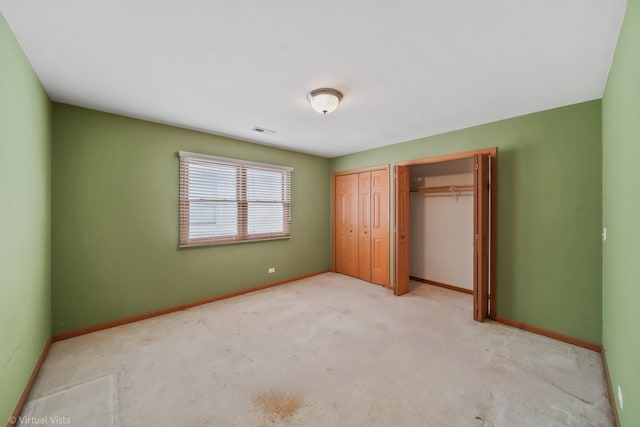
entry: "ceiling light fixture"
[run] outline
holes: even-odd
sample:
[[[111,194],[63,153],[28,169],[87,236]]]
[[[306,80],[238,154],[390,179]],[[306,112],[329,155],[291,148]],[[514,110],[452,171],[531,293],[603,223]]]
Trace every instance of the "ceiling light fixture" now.
[[[307,98],[314,110],[319,113],[326,114],[334,111],[343,97],[342,93],[337,90],[329,88],[322,88],[311,91],[307,96]]]

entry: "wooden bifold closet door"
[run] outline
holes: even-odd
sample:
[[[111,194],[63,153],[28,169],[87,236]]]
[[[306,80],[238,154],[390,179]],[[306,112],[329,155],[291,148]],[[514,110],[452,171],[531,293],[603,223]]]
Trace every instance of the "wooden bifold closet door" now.
[[[475,320],[482,321],[489,316],[495,320],[496,312],[495,274],[496,258],[495,218],[496,212],[496,175],[497,147],[454,154],[407,162],[395,165],[395,233],[394,237],[395,251],[394,255],[395,265],[394,271],[395,275],[394,294],[402,295],[410,291],[410,167],[471,158],[474,160],[474,174],[473,263],[473,291],[474,299],[473,314]]]
[[[358,198],[358,174],[354,175],[345,175],[336,177],[335,214],[335,231],[336,271],[342,273],[358,277],[358,207],[359,203]]]
[[[357,172],[335,176],[335,235],[335,268],[337,272],[353,276],[367,281],[389,287],[389,180],[388,169]]]

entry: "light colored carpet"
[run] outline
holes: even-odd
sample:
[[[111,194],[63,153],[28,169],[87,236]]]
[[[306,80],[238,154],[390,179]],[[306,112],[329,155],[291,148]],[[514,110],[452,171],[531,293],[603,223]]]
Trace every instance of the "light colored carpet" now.
[[[503,426],[613,426],[610,406],[607,398],[600,355],[595,352],[491,322],[479,323],[472,321],[472,296],[414,282],[411,294],[395,298],[389,290],[332,272],[278,287],[55,343],[43,366],[26,407],[35,416],[68,416],[74,425],[92,425],[92,414],[118,411],[113,425],[128,426]],[[39,404],[43,399],[105,376],[118,381],[110,396],[102,389],[86,389],[85,397],[49,400],[45,407]]]
[[[59,390],[52,391],[38,398],[33,398],[26,404],[18,421],[18,426],[37,425],[75,425],[78,420],[83,427],[111,427],[118,426],[117,393],[117,374],[115,373],[88,380],[83,383],[65,387]]]

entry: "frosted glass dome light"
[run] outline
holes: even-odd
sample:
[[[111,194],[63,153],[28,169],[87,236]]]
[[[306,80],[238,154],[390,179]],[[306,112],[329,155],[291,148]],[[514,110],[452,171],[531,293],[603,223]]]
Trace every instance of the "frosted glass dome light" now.
[[[307,100],[311,103],[313,109],[319,113],[326,114],[334,111],[343,97],[342,93],[334,89],[328,88],[322,88],[311,91],[307,96]]]

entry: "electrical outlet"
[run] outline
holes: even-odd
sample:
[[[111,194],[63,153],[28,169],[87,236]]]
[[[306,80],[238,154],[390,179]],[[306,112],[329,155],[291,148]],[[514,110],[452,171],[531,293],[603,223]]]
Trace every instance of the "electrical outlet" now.
[[[619,404],[621,411],[623,408],[623,395],[622,390],[620,385],[618,385],[618,398]]]
[[[603,241],[607,241],[607,228],[605,227],[603,227],[603,230],[602,235]]]
[[[274,267],[270,267],[269,269],[268,267],[268,273],[275,273],[275,269]]]

